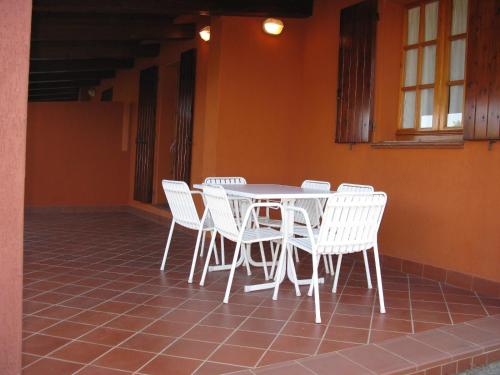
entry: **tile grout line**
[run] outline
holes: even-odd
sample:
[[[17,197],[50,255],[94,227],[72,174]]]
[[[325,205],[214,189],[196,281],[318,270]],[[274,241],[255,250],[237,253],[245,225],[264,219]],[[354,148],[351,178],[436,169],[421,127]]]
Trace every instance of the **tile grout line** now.
[[[408,290],[409,305],[410,317],[412,332],[410,333],[414,334],[415,332],[415,323],[413,317],[413,308],[411,294],[411,286],[409,274],[408,276],[407,274]]]
[[[442,285],[443,284],[439,283],[439,288],[440,286],[441,291],[444,301],[449,317],[451,324],[454,325],[454,322],[450,311],[446,297],[443,290]]]

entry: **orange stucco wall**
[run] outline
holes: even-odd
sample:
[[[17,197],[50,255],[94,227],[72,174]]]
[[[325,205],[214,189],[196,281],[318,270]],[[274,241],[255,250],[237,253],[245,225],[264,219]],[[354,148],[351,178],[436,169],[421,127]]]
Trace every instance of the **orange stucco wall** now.
[[[124,205],[128,203],[129,175],[129,151],[122,151],[123,104],[117,103],[63,102],[30,103],[28,109],[28,119],[26,181],[26,206],[105,206]]]
[[[370,184],[388,193],[389,201],[380,236],[381,250],[385,254],[500,281],[500,233],[498,226],[500,211],[500,147],[496,144],[489,150],[486,142],[466,142],[464,149],[375,149],[368,145],[342,145],[334,143],[336,105],[339,17],[341,8],[353,4],[357,0],[315,0],[314,16],[301,20],[285,19],[285,30],[280,37],[270,37],[261,31],[261,18],[218,17],[212,18],[212,36],[209,44],[197,40],[198,58],[192,173],[192,182],[199,182],[207,175],[244,175],[249,182],[270,182],[298,184],[306,178],[329,180],[334,187],[343,181]],[[394,140],[397,124],[403,8],[400,1],[380,0],[376,55],[375,120],[374,141]],[[138,70],[120,72],[114,82],[116,100],[137,101]],[[195,45],[179,44],[162,48],[162,56],[152,62],[166,64],[178,60],[179,51]],[[131,147],[130,204],[138,205],[132,200],[135,127],[134,119],[131,125]],[[143,61],[138,66],[148,66],[152,61]],[[160,92],[158,101],[164,100],[165,95]]]

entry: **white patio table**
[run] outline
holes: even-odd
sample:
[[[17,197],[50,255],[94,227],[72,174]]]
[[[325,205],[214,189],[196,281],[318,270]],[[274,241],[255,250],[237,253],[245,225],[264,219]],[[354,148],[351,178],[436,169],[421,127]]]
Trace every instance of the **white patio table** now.
[[[248,198],[254,201],[261,200],[281,200],[282,204],[288,206],[293,206],[297,199],[325,199],[332,195],[333,191],[309,189],[293,186],[274,184],[233,184],[229,185],[222,185],[229,196]],[[283,222],[288,224],[282,229],[287,237],[293,231],[294,215],[294,210],[287,210],[287,217],[283,218]],[[274,288],[276,280],[271,282],[245,286],[245,292]],[[286,274],[289,280],[294,282],[295,277],[292,270],[293,264],[289,263],[294,261],[288,257],[288,251],[285,251],[287,270]],[[230,269],[231,265],[223,265],[219,266],[215,266],[209,267],[211,271]],[[297,281],[299,285],[307,285],[311,283],[311,279],[301,279]],[[262,264],[254,261],[248,256],[250,263],[256,267]],[[193,188],[203,189],[204,184],[195,184]],[[282,282],[285,276],[276,282]],[[320,278],[319,282],[323,283],[324,279]]]

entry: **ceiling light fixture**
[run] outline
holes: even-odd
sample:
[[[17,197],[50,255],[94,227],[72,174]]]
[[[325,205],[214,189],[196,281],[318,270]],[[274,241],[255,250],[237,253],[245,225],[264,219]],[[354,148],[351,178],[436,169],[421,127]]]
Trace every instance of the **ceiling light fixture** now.
[[[272,18],[267,18],[263,23],[263,29],[267,34],[274,35],[280,35],[284,27],[284,25],[282,21],[278,19]]]
[[[210,26],[204,26],[199,32],[200,38],[205,41],[208,42],[210,39]]]

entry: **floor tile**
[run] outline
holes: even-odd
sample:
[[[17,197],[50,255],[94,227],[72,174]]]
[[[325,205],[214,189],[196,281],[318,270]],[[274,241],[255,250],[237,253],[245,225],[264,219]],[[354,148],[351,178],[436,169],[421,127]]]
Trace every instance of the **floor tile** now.
[[[55,352],[51,354],[51,357],[63,360],[75,362],[85,363],[89,363],[110,349],[112,347],[97,344],[77,341],[74,341],[63,347]]]
[[[121,370],[130,371],[136,371],[141,367],[148,361],[153,358],[154,354],[140,351],[132,350],[121,348],[116,348],[107,353],[98,359],[94,364],[98,366],[107,367]]]
[[[69,362],[46,358],[42,358],[42,359],[30,365],[23,370],[23,375],[38,375],[42,374],[59,375],[64,375],[71,374],[83,367],[83,365]]]
[[[222,345],[216,352],[209,357],[209,361],[219,362],[236,365],[242,366],[251,367],[255,366],[264,352],[264,350],[252,348],[229,345]]]
[[[141,369],[141,373],[152,375],[188,375],[193,373],[203,362],[197,360],[168,356],[164,355],[160,355],[154,359]]]

